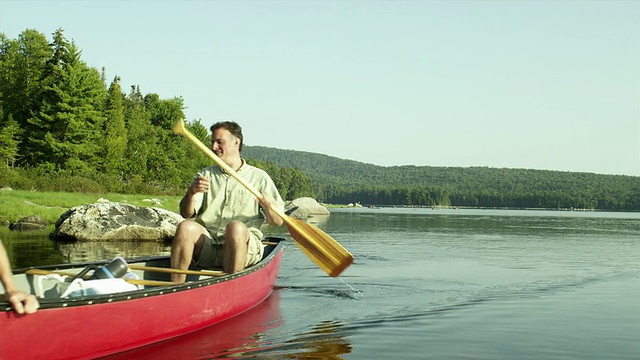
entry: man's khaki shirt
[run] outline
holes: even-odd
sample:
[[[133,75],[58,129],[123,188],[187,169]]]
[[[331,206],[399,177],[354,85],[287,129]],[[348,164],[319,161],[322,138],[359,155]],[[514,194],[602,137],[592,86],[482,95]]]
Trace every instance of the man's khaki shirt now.
[[[196,221],[208,229],[215,242],[222,243],[226,227],[230,221],[235,220],[243,222],[258,239],[262,239],[263,234],[260,228],[266,218],[255,196],[239,182],[216,165],[201,170],[196,176],[203,176],[209,180],[209,188],[207,192],[196,194],[194,198],[196,202]],[[238,175],[260,192],[269,194],[275,201],[274,206],[280,210],[284,209],[284,202],[270,176],[263,170],[247,164],[243,161],[243,165],[236,171]]]

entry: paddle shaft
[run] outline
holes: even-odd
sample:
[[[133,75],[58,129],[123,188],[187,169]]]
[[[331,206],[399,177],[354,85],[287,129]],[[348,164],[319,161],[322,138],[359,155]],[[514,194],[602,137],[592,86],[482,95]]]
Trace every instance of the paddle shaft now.
[[[176,133],[184,136],[212,159],[227,173],[229,174],[239,182],[256,197],[260,200],[262,200],[263,196],[257,189],[240,177],[234,169],[216,155],[212,150],[212,149],[203,144],[199,139],[184,127],[184,123],[182,121],[172,130]],[[289,217],[281,210],[277,208],[272,204],[270,204],[270,209],[286,222]]]
[[[127,282],[135,285],[158,286],[164,286],[177,285],[178,283],[171,282],[150,280],[134,279],[123,279]],[[44,275],[55,274],[65,276],[73,277],[78,274],[75,274],[70,272],[60,271],[54,271],[39,269],[30,269],[25,272],[28,275]]]
[[[129,265],[129,269],[138,270],[154,272],[167,273],[172,273],[190,275],[218,276],[223,276],[228,274],[220,271],[204,270],[186,270],[170,268],[152,267],[145,266],[139,265]]]

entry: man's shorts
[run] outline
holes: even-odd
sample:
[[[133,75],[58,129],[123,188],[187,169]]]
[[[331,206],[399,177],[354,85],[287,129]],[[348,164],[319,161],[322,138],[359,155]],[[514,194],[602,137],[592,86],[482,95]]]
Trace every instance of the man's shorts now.
[[[221,268],[223,259],[224,249],[223,243],[217,243],[212,237],[212,235],[208,233],[204,235],[204,241],[197,261],[193,259],[193,264],[198,267],[206,269],[217,268]],[[261,240],[253,232],[249,231],[250,236],[248,244],[247,255],[245,264],[245,268],[258,262],[262,259],[263,253],[263,246]]]

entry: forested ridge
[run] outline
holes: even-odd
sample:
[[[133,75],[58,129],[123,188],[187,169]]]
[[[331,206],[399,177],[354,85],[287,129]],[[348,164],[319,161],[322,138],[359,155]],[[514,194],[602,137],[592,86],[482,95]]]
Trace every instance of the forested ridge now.
[[[0,33],[0,186],[31,190],[57,191],[182,194],[198,169],[213,162],[186,140],[170,132],[178,119],[184,118],[183,98],[161,99],[157,93],[143,93],[139,84],[122,90],[120,76],[107,80],[104,72],[89,66],[81,59],[81,48],[65,37],[62,29],[55,30],[50,42],[44,34],[30,29],[21,33],[17,39],[10,39]],[[384,167],[312,153],[247,145],[242,154],[250,163],[264,169],[271,175],[284,198],[290,200],[303,196],[312,196],[323,202],[341,204],[356,202],[380,206],[395,205],[598,209],[640,211],[640,177],[520,169],[468,168],[413,166]],[[209,132],[200,119],[187,121],[187,127],[206,145],[209,141]]]
[[[640,210],[640,177],[617,175],[525,169],[513,169],[478,167],[467,167],[394,166],[386,167],[341,159],[321,154],[256,146],[247,146],[244,151],[247,157],[273,162],[279,166],[293,167],[301,170],[314,181],[318,199],[331,203],[348,203],[357,202],[380,206],[388,205],[455,206],[486,207],[587,209]]]

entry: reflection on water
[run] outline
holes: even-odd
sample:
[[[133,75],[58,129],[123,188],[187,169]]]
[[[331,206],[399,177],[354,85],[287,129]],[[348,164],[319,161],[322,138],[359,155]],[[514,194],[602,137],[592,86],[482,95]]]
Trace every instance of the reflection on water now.
[[[0,234],[2,241],[7,249],[12,268],[17,269],[35,266],[60,264],[61,263],[84,262],[106,260],[119,256],[127,258],[147,256],[170,255],[170,244],[161,242],[115,241],[87,242],[61,242],[49,240],[48,236],[50,229],[34,232],[9,232]]]
[[[344,326],[340,321],[323,321],[313,327],[311,331],[301,334],[289,342],[296,351],[292,354],[282,353],[282,358],[305,359],[342,359],[341,355],[350,354],[352,349],[351,345],[341,331]],[[278,355],[281,351],[277,351],[274,355]]]
[[[269,297],[256,307],[238,316],[223,322],[198,331],[183,335],[174,339],[108,357],[105,359],[171,359],[222,358],[242,358],[254,350],[264,346],[264,332],[281,324],[283,320],[280,311],[280,296],[279,292],[273,292]]]
[[[55,250],[53,242],[49,240],[48,235],[52,228],[52,226],[44,230],[29,232],[4,231],[0,232],[0,236],[7,251],[12,268],[17,269],[40,265],[49,265],[63,263],[64,261],[63,257]]]
[[[119,256],[127,258],[146,256],[165,255],[170,255],[170,244],[151,242],[134,242],[130,241],[112,242],[55,242],[55,249],[64,257],[65,261],[70,263],[102,260],[109,259]]]
[[[330,215],[310,215],[306,220],[307,223],[320,227],[321,227],[325,226],[328,222],[330,217]]]
[[[168,359],[237,358],[312,359],[341,359],[341,355],[350,353],[352,349],[351,345],[343,334],[343,324],[337,321],[324,321],[314,326],[312,330],[297,335],[283,334],[278,329],[285,323],[280,311],[280,291],[276,290],[262,303],[255,308],[234,318],[198,331],[156,344],[107,357],[104,359]],[[283,335],[291,340],[282,340]]]

